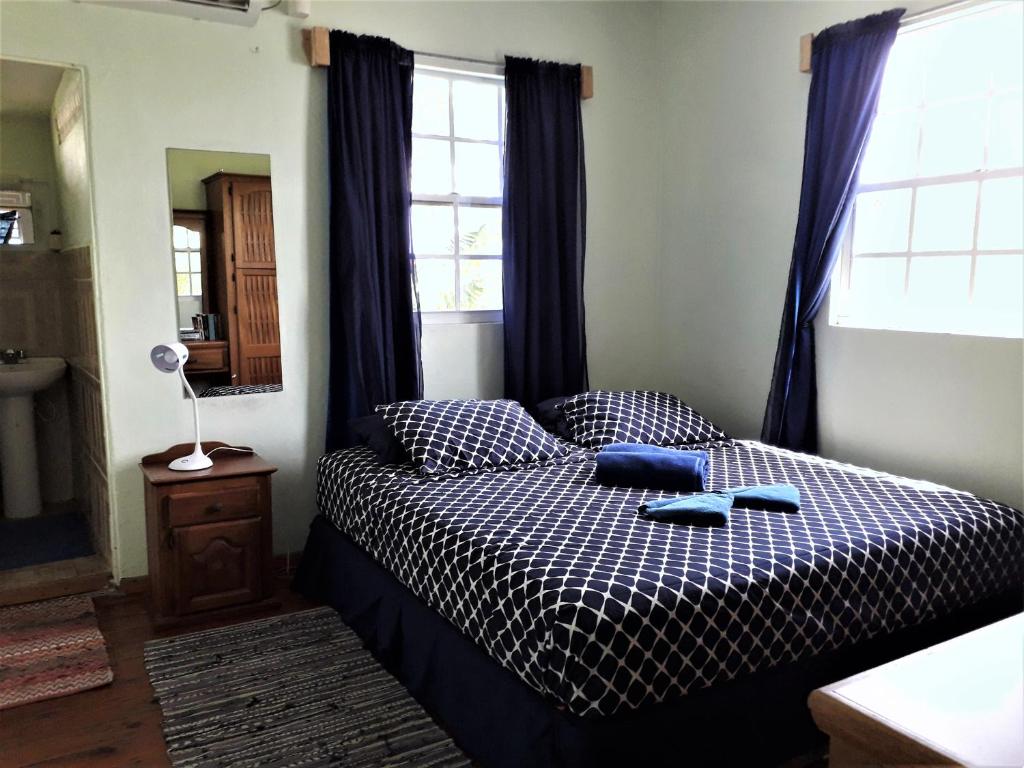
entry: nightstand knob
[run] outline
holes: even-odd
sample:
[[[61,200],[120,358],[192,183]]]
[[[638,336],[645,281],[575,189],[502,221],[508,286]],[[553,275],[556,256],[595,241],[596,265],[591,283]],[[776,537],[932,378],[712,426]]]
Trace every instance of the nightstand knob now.
[[[223,503],[218,502],[208,506],[205,510],[207,514],[215,514],[220,513],[223,509]]]

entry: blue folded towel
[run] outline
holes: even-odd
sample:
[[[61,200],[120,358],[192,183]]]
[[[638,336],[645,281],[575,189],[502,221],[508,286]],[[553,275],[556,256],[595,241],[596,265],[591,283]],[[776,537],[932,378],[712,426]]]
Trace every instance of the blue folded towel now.
[[[659,449],[655,451],[619,450],[610,451],[606,449],[597,454],[595,478],[604,485],[634,487],[680,492],[704,490],[709,469],[708,457],[706,451],[683,451],[671,449]]]
[[[657,520],[715,527],[724,526],[727,522],[734,498],[726,492],[709,492],[685,497],[647,502],[640,506],[640,511],[648,517]]]
[[[663,453],[670,454],[679,452],[677,449],[661,446],[639,443],[615,443],[602,447],[601,453]]]
[[[640,513],[655,520],[710,526],[726,525],[731,507],[748,508],[768,511],[795,512],[800,508],[800,493],[793,485],[783,484],[771,485],[735,487],[716,492],[701,493],[683,497],[655,500],[643,503],[639,508]]]
[[[729,488],[725,492],[733,495],[734,499],[733,506],[740,508],[749,508],[767,511],[775,511],[791,513],[799,511],[801,502],[799,490],[788,484],[775,484],[773,485],[749,486]]]

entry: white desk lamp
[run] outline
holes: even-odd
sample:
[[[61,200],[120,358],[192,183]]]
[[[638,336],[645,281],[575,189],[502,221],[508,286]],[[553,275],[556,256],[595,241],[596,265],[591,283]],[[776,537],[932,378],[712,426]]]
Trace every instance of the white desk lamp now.
[[[153,348],[150,354],[150,358],[154,366],[161,372],[170,373],[178,372],[182,383],[192,400],[194,420],[195,446],[192,454],[173,460],[168,466],[170,470],[189,471],[205,469],[212,466],[213,462],[202,450],[199,424],[198,405],[196,396],[185,376],[184,367],[189,355],[188,349],[181,343],[172,343],[165,345],[159,345]]]

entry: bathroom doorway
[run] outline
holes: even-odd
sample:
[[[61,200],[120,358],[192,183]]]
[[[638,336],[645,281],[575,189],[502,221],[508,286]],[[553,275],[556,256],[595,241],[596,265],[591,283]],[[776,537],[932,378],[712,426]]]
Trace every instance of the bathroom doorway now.
[[[96,287],[93,279],[94,243],[83,72],[75,68],[0,58],[0,605],[97,589],[106,586],[110,573],[110,535],[105,428],[96,316]]]

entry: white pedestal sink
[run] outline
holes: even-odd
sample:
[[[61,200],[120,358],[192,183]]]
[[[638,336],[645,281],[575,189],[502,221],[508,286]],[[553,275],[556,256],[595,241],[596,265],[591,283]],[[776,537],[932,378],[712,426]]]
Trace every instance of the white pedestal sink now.
[[[50,386],[63,375],[67,365],[63,359],[52,357],[26,358],[17,364],[0,364],[0,474],[2,478],[4,516],[8,518],[23,518],[37,516],[41,511],[41,503],[36,446],[33,399],[34,393]]]

